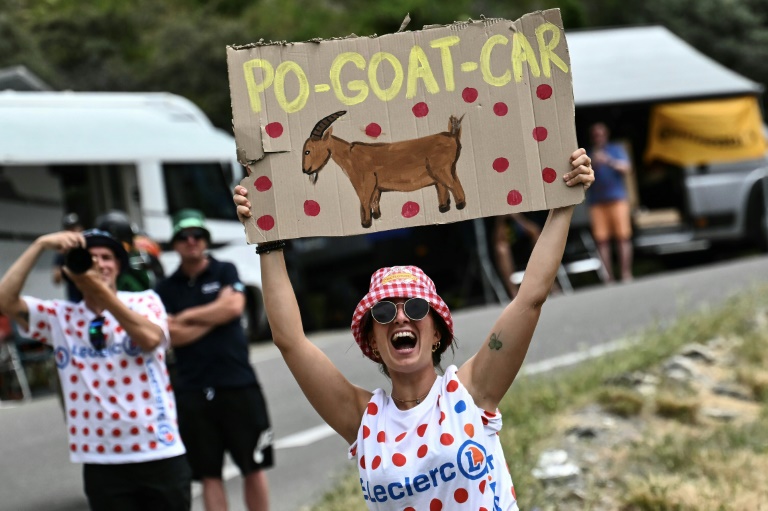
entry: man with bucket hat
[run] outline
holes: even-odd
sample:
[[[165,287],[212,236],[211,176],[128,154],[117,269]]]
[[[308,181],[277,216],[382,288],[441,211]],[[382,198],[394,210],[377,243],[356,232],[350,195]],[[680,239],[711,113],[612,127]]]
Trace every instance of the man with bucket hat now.
[[[117,276],[127,267],[128,257],[122,245],[107,232],[95,230],[81,232],[64,231],[41,236],[18,258],[0,281],[0,311],[17,321],[21,335],[52,346],[64,396],[71,462],[83,463],[84,489],[92,510],[143,510],[148,509],[189,510],[191,503],[189,469],[184,457],[185,449],[176,426],[176,408],[165,365],[165,352],[169,339],[165,309],[155,291],[125,292],[117,291]],[[66,252],[64,272],[84,296],[81,301],[47,300],[19,295],[37,259],[46,249]]]
[[[180,431],[186,445],[194,479],[202,482],[205,507],[207,511],[227,509],[226,493],[222,478],[223,454],[227,451],[243,475],[245,504],[250,511],[266,511],[268,507],[268,487],[265,470],[272,466],[272,434],[265,400],[249,358],[247,338],[240,322],[245,305],[244,287],[233,264],[216,260],[207,253],[211,236],[201,211],[185,209],[174,215],[172,245],[181,258],[179,269],[158,285],[157,290],[169,313],[169,328],[176,361],[175,389],[179,410]]]

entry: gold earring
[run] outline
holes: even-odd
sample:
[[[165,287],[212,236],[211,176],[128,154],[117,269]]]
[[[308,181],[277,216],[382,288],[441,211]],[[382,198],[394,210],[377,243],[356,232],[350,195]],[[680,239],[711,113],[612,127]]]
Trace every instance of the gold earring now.
[[[434,344],[433,344],[432,348],[432,352],[434,353],[439,349],[440,345],[440,341],[439,341]]]
[[[380,355],[376,347],[371,347],[371,350],[375,358],[380,358]]]

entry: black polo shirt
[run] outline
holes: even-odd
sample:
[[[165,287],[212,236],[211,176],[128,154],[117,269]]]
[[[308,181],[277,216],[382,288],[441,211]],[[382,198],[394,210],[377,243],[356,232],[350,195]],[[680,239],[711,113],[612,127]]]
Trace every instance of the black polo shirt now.
[[[199,390],[211,387],[217,388],[246,386],[257,382],[255,373],[249,362],[247,338],[238,317],[227,323],[216,327],[198,340],[186,345],[173,348],[176,357],[177,377],[175,384],[175,391]],[[160,283],[156,290],[165,305],[168,314],[177,314],[188,308],[207,304],[216,300],[221,289],[230,286],[241,293],[245,287],[240,281],[235,267],[232,263],[218,261],[209,256],[209,263],[206,269],[194,279],[190,279],[179,269],[171,276]]]

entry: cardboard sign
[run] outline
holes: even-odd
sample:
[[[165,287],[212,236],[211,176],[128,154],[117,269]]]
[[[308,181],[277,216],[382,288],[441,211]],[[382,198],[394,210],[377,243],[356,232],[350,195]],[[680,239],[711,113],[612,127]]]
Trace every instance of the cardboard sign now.
[[[241,183],[249,189],[253,218],[246,228],[248,242],[315,236],[341,236],[564,206],[583,201],[583,187],[567,188],[561,176],[570,170],[569,155],[577,148],[570,62],[559,9],[529,14],[516,21],[488,19],[374,37],[355,37],[290,44],[275,43],[228,47],[228,66],[238,158],[249,170],[249,176]]]

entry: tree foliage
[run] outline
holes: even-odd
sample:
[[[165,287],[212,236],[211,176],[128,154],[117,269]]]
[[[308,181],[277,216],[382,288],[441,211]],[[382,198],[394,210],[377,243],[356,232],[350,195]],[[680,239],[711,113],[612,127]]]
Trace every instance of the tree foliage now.
[[[225,46],[259,41],[296,41],[356,34],[366,35],[396,32],[407,12],[412,20],[407,29],[416,30],[425,25],[486,16],[514,19],[527,12],[559,6],[566,28],[614,25],[664,24],[697,48],[731,68],[763,84],[768,81],[768,37],[765,0],[648,0],[632,3],[621,0],[519,0],[515,2],[496,0],[390,0],[382,3],[363,0],[93,0],[5,0],[0,10],[0,66],[25,65],[57,89],[109,91],[168,91],[186,96],[199,105],[219,127],[229,128],[231,117],[225,57]]]

